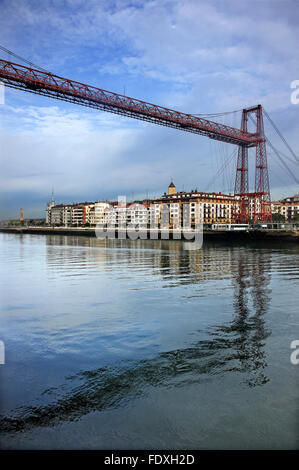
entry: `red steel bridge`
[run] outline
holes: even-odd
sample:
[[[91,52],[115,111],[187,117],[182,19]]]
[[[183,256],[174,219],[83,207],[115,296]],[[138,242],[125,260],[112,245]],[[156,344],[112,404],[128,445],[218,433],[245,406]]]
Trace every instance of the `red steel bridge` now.
[[[212,139],[238,145],[238,154],[235,184],[235,195],[240,198],[240,211],[234,214],[235,222],[246,223],[249,219],[249,202],[254,201],[254,223],[271,221],[272,217],[266,148],[266,139],[264,133],[262,105],[258,105],[243,110],[242,115],[241,128],[239,129],[215,122],[190,114],[180,112],[91,86],[52,74],[48,72],[0,59],[0,79],[6,86],[97,109],[173,128],[206,136]],[[248,189],[248,148],[256,147],[255,184],[255,191],[251,194]],[[248,118],[255,114],[255,133],[248,132]]]

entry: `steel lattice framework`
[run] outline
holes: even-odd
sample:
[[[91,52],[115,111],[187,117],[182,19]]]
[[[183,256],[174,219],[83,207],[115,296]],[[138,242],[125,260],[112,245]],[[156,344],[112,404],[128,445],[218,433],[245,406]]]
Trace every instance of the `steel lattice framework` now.
[[[241,218],[248,220],[248,148],[253,147],[257,148],[256,179],[256,192],[250,195],[260,199],[261,210],[259,216],[256,212],[255,220],[265,219],[264,215],[268,212],[270,197],[264,134],[263,131],[262,118],[260,118],[261,106],[256,107],[249,110],[243,110],[241,129],[235,128],[208,120],[191,114],[184,113],[91,86],[26,66],[0,59],[0,79],[6,86],[97,109],[181,130],[206,136],[212,139],[238,145],[239,147],[235,191],[236,195],[240,196],[241,202]],[[247,131],[247,112],[254,112],[259,109],[257,116],[258,125],[255,134]]]
[[[1,79],[6,86],[16,88],[62,100],[130,117],[155,123],[161,125],[172,127],[186,131],[196,133],[210,137],[210,138],[249,147],[255,146],[257,142],[257,136],[232,127],[210,121],[197,116],[180,112],[108,91],[102,89],[87,85],[49,73],[41,71],[0,59],[0,75]]]
[[[236,173],[234,194],[240,197],[240,210],[239,214],[235,214],[235,218],[241,223],[246,223],[249,219],[249,200],[247,195],[249,191],[248,172],[248,148],[243,146],[239,146],[238,153]],[[243,111],[242,113],[241,130],[247,132],[248,122],[248,118],[247,113]]]
[[[255,193],[248,193],[249,182],[248,181],[248,148],[243,146],[239,146],[236,174],[235,183],[235,195],[240,197],[240,211],[235,216],[236,221],[242,223],[248,222],[249,218],[249,205],[252,204],[253,220],[254,223],[272,221],[271,203],[268,170],[266,148],[266,139],[264,133],[263,116],[261,104],[254,107],[243,109],[242,114],[241,129],[247,132],[248,124],[248,117],[253,113],[256,118],[256,133],[259,137],[256,147],[255,182]]]

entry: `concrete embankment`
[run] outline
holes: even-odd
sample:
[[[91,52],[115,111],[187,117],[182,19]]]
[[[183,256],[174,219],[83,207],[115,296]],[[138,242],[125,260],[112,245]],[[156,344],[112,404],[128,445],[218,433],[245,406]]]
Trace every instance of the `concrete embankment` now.
[[[299,230],[273,230],[268,229],[256,230],[251,229],[246,231],[204,230],[203,235],[204,239],[210,241],[215,241],[219,240],[228,242],[232,242],[236,241],[241,242],[273,242],[282,243],[286,242],[299,243]],[[23,234],[65,235],[82,236],[94,237],[96,236],[94,228],[73,228],[57,227],[53,228],[49,227],[0,227],[0,232]],[[169,237],[160,231],[155,235],[149,231],[147,233],[143,232],[142,239],[177,239],[177,232],[176,234],[171,230],[169,230]],[[118,234],[116,230],[115,238],[124,238],[124,233]],[[183,233],[181,239],[185,240]]]

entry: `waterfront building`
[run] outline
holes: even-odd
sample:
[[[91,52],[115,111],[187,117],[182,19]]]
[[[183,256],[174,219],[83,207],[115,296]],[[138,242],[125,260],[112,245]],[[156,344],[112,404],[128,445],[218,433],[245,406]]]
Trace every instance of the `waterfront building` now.
[[[85,225],[90,223],[89,214],[90,210],[94,207],[94,203],[90,202],[85,202],[83,203],[75,204],[71,206],[71,221],[72,225],[80,226],[81,225]]]
[[[132,225],[145,228],[150,226],[154,218],[154,206],[149,201],[145,202],[137,202],[126,204],[119,204],[116,202],[110,204],[110,206],[105,208],[103,214],[103,221],[104,225],[108,225],[118,227]]]
[[[46,213],[46,225],[63,226],[69,226],[74,225],[78,226],[88,224],[89,222],[89,212],[93,205],[93,203],[66,204],[56,204],[52,199],[52,202],[47,204]]]
[[[105,202],[95,202],[89,209],[89,222],[91,226],[95,226],[98,224],[104,224],[105,218],[105,210],[109,208],[111,204],[107,201],[103,201]]]
[[[64,206],[63,204],[59,204],[52,207],[51,206],[50,215],[50,219],[49,224],[53,225],[54,226],[58,226],[62,225],[63,221],[63,212]]]
[[[46,224],[58,226],[81,226],[88,225],[95,227],[98,223],[104,226],[111,225],[115,227],[133,225],[143,227],[155,227],[177,229],[184,227],[195,228],[200,222],[208,228],[218,224],[232,224],[240,211],[240,199],[231,194],[224,194],[220,192],[200,192],[196,189],[189,192],[177,192],[172,180],[168,187],[168,192],[153,201],[147,200],[130,203],[122,203],[105,201],[91,202],[86,202],[75,204],[61,204],[55,205],[54,196],[51,202],[47,203],[46,214]],[[280,214],[284,216],[285,220],[291,222],[299,213],[299,195],[294,195],[278,201],[271,201],[272,214]],[[249,219],[254,220],[254,214],[260,212],[260,199],[249,198]]]
[[[280,214],[284,217],[286,221],[291,222],[295,217],[299,215],[299,195],[293,195],[295,196],[290,196],[278,201],[272,201],[271,206],[272,213],[276,214]]]
[[[202,223],[206,225],[210,225],[220,223],[231,223],[233,214],[237,213],[239,209],[239,199],[230,194],[199,192],[196,189],[189,192],[176,192],[175,184],[171,182],[168,188],[168,194],[165,193],[161,198],[154,200],[154,205],[160,208],[154,211],[156,217],[161,227],[168,224],[167,216],[169,218],[169,228],[179,228],[184,225],[193,228],[198,224]]]
[[[133,225],[141,227],[146,228],[150,225],[153,218],[153,209],[151,203],[133,203],[128,205],[127,212],[127,223]]]
[[[79,226],[79,225],[83,225],[83,214],[84,210],[82,205],[80,204],[76,204],[71,206],[71,224]]]
[[[176,188],[173,182],[172,180],[168,188],[168,195],[172,195],[176,193]]]
[[[48,202],[46,208],[46,224],[49,225],[51,224],[51,211],[54,206],[55,206],[54,194],[52,191],[52,197],[51,202]]]
[[[261,212],[261,206],[260,199],[261,198],[257,197],[256,198],[250,197],[249,202],[249,219],[253,221],[254,219],[254,215],[256,214],[260,214]]]
[[[286,221],[290,221],[297,215],[299,215],[299,195],[295,195],[283,199],[280,201],[281,203],[280,213],[285,217]]]
[[[62,205],[62,224],[67,227],[68,226],[70,226],[72,222],[72,205]]]
[[[271,210],[272,214],[280,214],[281,212],[280,213],[281,206],[281,202],[279,201],[271,201]]]
[[[121,225],[124,226],[126,223],[127,218],[126,220],[127,215],[126,214],[126,210],[128,206],[128,204],[118,204],[117,202],[113,202],[106,210],[104,208],[104,224],[106,225],[118,227]]]

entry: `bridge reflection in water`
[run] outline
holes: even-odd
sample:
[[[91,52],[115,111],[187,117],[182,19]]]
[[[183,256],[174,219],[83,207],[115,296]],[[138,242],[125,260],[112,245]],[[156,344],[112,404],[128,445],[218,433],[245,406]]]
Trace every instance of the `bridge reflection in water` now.
[[[233,291],[233,309],[231,321],[223,324],[209,326],[206,338],[195,341],[187,347],[159,353],[153,358],[136,361],[132,360],[124,360],[110,366],[81,371],[74,375],[65,377],[65,382],[59,387],[44,392],[48,400],[48,404],[33,406],[22,406],[0,419],[0,429],[4,432],[15,432],[27,430],[37,426],[49,426],[65,421],[78,419],[88,413],[117,407],[136,396],[142,396],[147,386],[177,387],[192,383],[208,382],[213,375],[240,372],[240,376],[249,387],[263,386],[268,380],[266,356],[264,348],[266,339],[271,333],[265,326],[264,316],[268,309],[270,298],[269,286],[271,265],[271,251],[263,250],[249,250],[239,246],[225,247],[227,255],[226,262],[219,265],[214,245],[208,245],[201,251],[182,251],[180,242],[151,241],[150,249],[147,241],[138,241],[138,249],[131,249],[127,240],[106,241],[76,237],[61,237],[59,244],[67,244],[68,248],[80,246],[80,265],[84,270],[84,261],[94,257],[98,266],[107,267],[107,251],[101,249],[95,253],[91,248],[109,248],[109,266],[113,261],[113,255],[118,265],[124,265],[124,269],[129,270],[131,261],[152,267],[152,274],[161,276],[167,286],[201,283],[208,279],[230,278]],[[64,264],[75,259],[56,247],[58,237],[48,236],[47,241],[47,261],[49,266],[56,264],[58,256]],[[169,247],[180,252],[178,256],[169,256]],[[132,247],[136,247],[136,242],[132,242]],[[86,261],[86,269],[90,265]]]

